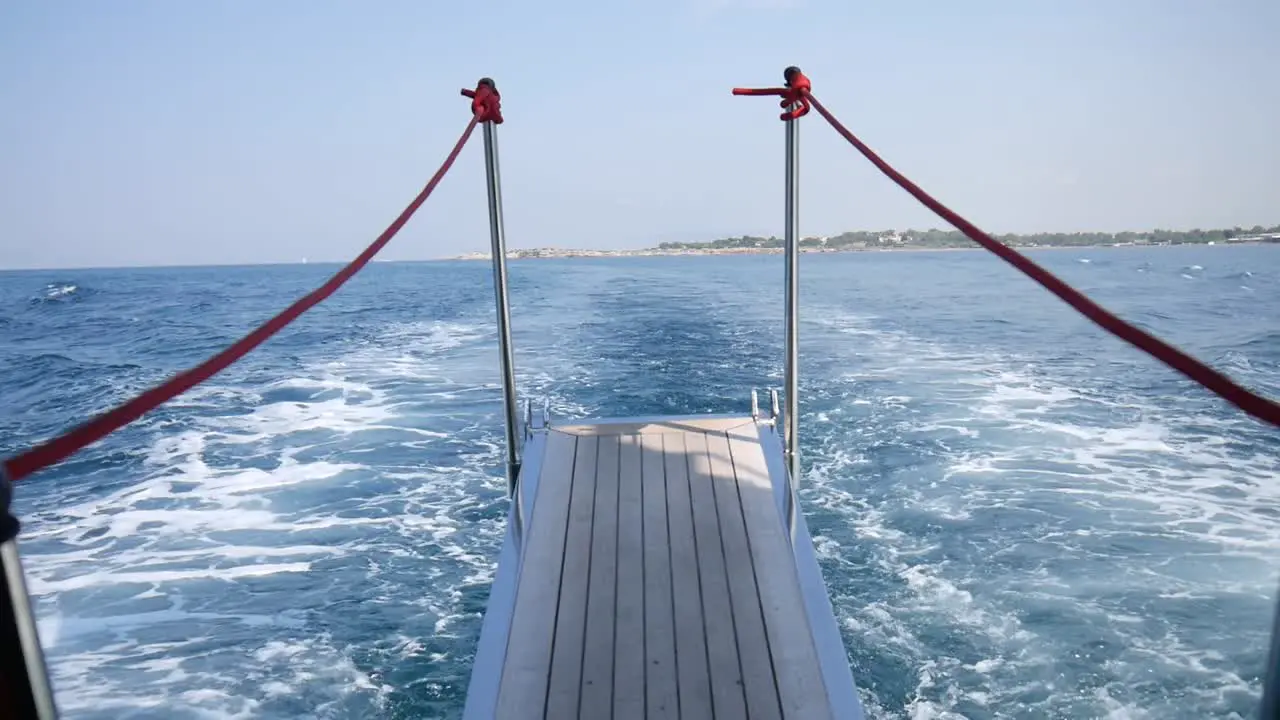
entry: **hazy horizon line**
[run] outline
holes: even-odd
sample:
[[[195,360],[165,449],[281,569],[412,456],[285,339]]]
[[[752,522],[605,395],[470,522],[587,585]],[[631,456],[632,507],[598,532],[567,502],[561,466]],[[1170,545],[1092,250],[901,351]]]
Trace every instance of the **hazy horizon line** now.
[[[341,267],[349,264],[350,260],[327,260],[323,261],[273,261],[230,263],[79,266],[51,267],[26,267],[0,268],[0,274],[39,273],[116,270],[167,270],[268,267],[273,266],[300,267],[308,265]],[[1015,249],[1020,252],[1056,251],[1076,249],[1105,249],[1126,250],[1167,247],[1160,245],[1140,245],[1121,247],[1106,245],[1065,246],[1020,247]],[[487,252],[485,258],[469,258],[458,256],[424,259],[375,260],[381,264],[459,263],[471,265],[480,260],[489,260]],[[971,247],[907,248],[898,251],[927,252],[946,252],[958,250],[984,250],[976,244]],[[654,256],[685,257],[699,257],[738,256],[752,253],[691,253]],[[1215,248],[1280,246],[1273,243],[1219,244]],[[567,256],[547,259],[596,260],[601,258],[590,256]],[[1209,244],[1179,244],[1175,247],[1209,247]],[[520,260],[540,260],[544,258],[516,258]],[[848,250],[850,254],[868,251]],[[534,249],[538,248],[520,248],[507,251]],[[619,250],[606,250],[598,252],[619,252]],[[565,249],[571,252],[579,249]]]
[[[360,253],[349,258],[328,260],[274,260],[202,263],[169,262],[86,266],[77,265],[57,266],[32,266],[0,267],[0,273],[19,272],[43,272],[89,270],[216,268],[310,265],[347,265]],[[1007,235],[1030,236],[1045,234],[1062,234],[1067,235],[1101,233],[1114,235],[1122,233],[1149,233],[1158,230],[1177,232],[1228,230],[1250,230],[1254,227],[1275,227],[1256,224],[1251,226],[1236,225],[1229,227],[1175,229],[1166,227],[1147,230],[1100,230],[1009,232],[986,231],[994,237]],[[614,252],[660,250],[659,244],[641,247],[598,248],[568,247],[552,244],[507,248],[507,252],[547,249],[567,251]],[[462,258],[468,255],[490,255],[488,248],[468,253],[426,258],[383,259],[375,256],[370,263],[473,262]],[[862,230],[845,230],[824,236],[835,237],[846,233],[871,232],[904,232],[918,229],[909,227],[902,229]],[[726,235],[715,239],[730,239],[742,237],[765,237],[746,233],[738,235]],[[932,227],[922,229],[955,232],[954,228],[948,229]],[[802,238],[824,237],[820,234],[806,234]],[[681,244],[702,243],[712,241],[682,241]]]

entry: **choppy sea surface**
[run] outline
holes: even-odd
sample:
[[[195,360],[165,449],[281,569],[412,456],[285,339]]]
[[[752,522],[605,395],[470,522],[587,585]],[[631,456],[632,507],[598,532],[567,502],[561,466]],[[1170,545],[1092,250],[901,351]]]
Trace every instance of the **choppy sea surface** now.
[[[1280,432],[1253,421],[1084,320],[999,261],[979,251],[803,255],[801,362],[802,502],[868,715],[875,718],[1254,718],[1280,570]],[[484,263],[377,264],[233,369],[72,459],[23,483],[17,494],[24,556],[61,709],[70,718],[458,718],[505,523],[500,391],[490,274]],[[563,417],[748,411],[750,388],[782,385],[782,261],[774,256],[522,261],[509,267],[520,393]],[[326,278],[336,267],[315,265],[0,273],[0,454],[44,439],[213,353]],[[1267,394],[1280,395],[1280,246],[1054,250],[1033,256],[1107,306]]]

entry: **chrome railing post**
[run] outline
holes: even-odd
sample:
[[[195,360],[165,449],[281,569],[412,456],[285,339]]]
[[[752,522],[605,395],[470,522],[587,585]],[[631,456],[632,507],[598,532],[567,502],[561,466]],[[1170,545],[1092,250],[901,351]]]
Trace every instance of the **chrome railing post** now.
[[[56,718],[54,701],[43,652],[39,641],[36,622],[26,585],[16,542],[17,522],[10,513],[11,484],[0,467],[0,540],[0,631],[0,700],[8,717],[37,718],[41,720]]]
[[[1258,716],[1260,720],[1280,720],[1280,597],[1278,597],[1274,610],[1269,652],[1263,678],[1263,688],[1260,711]]]
[[[798,263],[799,248],[798,187],[799,164],[798,151],[798,133],[799,117],[785,120],[786,145],[785,249],[785,327],[786,341],[784,437],[785,455],[793,486],[798,486],[800,471],[798,439],[798,333],[799,282]],[[786,79],[790,83],[793,68],[787,68]]]
[[[491,239],[491,247],[503,383],[507,456],[507,478],[509,494],[513,494],[520,467],[520,454],[518,426],[519,419],[510,324],[506,263],[506,257],[496,127],[491,119],[482,123],[484,143]],[[493,80],[481,79],[480,84],[493,86]]]

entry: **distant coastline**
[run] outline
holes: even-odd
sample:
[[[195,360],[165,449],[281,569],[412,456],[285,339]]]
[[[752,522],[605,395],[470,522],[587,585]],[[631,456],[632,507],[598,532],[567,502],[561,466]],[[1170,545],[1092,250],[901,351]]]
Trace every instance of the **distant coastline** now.
[[[1070,249],[1191,245],[1235,245],[1280,243],[1280,225],[1273,227],[1263,227],[1181,231],[1155,230],[1148,232],[1094,233],[1042,233],[1027,235],[1007,234],[994,236],[999,240],[1014,247],[1028,249]],[[856,231],[833,236],[806,237],[799,242],[802,253],[827,253],[909,251],[954,251],[979,249],[959,231],[924,230]],[[540,248],[508,250],[507,259],[537,259],[583,257],[637,257],[781,254],[783,250],[783,240],[776,237],[741,236],[702,243],[662,243],[657,247],[621,250]],[[448,258],[454,260],[487,260],[491,256],[486,251]]]

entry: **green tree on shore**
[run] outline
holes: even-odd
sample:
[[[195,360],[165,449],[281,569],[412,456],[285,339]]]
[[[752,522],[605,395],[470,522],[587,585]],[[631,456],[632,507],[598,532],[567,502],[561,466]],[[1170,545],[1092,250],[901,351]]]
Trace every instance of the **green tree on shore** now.
[[[1253,240],[1280,241],[1276,236],[1280,234],[1280,225],[1269,227],[1257,225],[1247,229],[1240,227],[1208,230],[1196,229],[1181,231],[1158,229],[1145,232],[1124,231],[1115,233],[1097,232],[1016,234],[994,235],[998,240],[1016,247],[1059,247],[1113,245],[1170,245],[1245,242]],[[971,246],[972,242],[959,231],[932,228],[925,230],[851,231],[828,237],[806,237],[799,242],[802,248],[845,250],[885,248],[954,248]],[[783,240],[775,236],[765,237],[745,235],[698,243],[664,242],[657,247],[662,250],[686,250],[777,249],[783,247]]]

